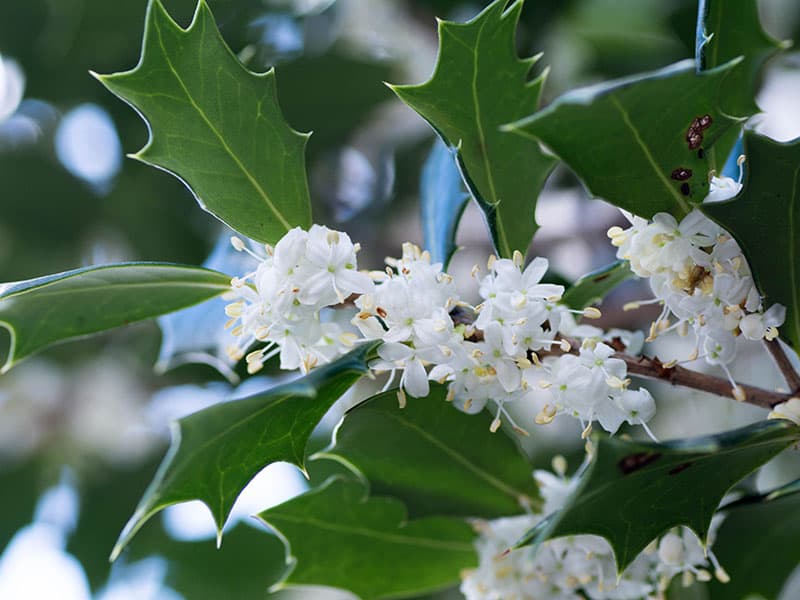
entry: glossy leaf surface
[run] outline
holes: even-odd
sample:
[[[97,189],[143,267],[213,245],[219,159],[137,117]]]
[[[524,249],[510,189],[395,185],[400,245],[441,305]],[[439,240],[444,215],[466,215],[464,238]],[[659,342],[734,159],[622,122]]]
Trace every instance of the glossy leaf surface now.
[[[697,75],[694,61],[686,60],[659,70],[568,92],[541,111],[506,128],[530,140],[541,140],[571,167],[592,194],[635,214],[648,219],[658,212],[667,212],[680,219],[705,198],[709,190],[707,151],[736,121],[719,110],[720,87],[735,61]],[[709,117],[704,130],[693,125],[704,117]],[[690,130],[700,136],[688,141]]]
[[[507,0],[496,0],[468,23],[439,21],[440,48],[435,70],[430,80],[420,85],[392,86],[398,96],[431,124],[447,145],[456,148],[459,165],[468,188],[485,213],[496,251],[503,257],[511,257],[514,250],[526,251],[536,230],[535,207],[538,195],[556,160],[542,153],[537,142],[500,132],[500,126],[531,114],[537,109],[544,76],[529,80],[530,72],[539,57],[519,59],[515,46],[515,32],[523,2],[516,0],[506,9]]]
[[[428,592],[445,588],[457,582],[463,569],[475,566],[476,557],[472,542],[475,535],[468,523],[457,519],[437,517],[407,521],[404,505],[396,499],[384,497],[365,498],[365,488],[359,483],[333,478],[323,486],[260,514],[259,518],[282,535],[295,566],[281,585],[324,585],[350,590],[364,600],[413,597]]]
[[[161,315],[196,304],[222,294],[230,289],[230,276],[203,268],[164,263],[121,263],[117,264],[83,268],[21,282],[6,284],[0,293],[0,324],[8,329],[11,335],[11,346],[8,357],[2,371],[7,371],[20,360],[55,343],[103,331]]]
[[[310,227],[311,214],[304,155],[308,135],[297,132],[285,122],[278,103],[274,70],[258,75],[244,68],[224,43],[205,0],[199,0],[192,24],[183,30],[165,10],[160,0],[151,0],[148,8],[141,59],[133,70],[97,77],[109,90],[132,106],[147,120],[151,135],[147,145],[133,157],[170,172],[186,183],[203,207],[237,231],[261,242],[274,243],[292,227]]]
[[[133,515],[123,530],[111,556],[116,557],[137,531],[149,518],[167,506],[190,500],[201,500],[209,507],[217,525],[219,536],[236,498],[248,482],[265,467],[273,462],[284,461],[304,468],[306,444],[313,430],[334,402],[366,372],[367,357],[374,345],[363,345],[335,362],[317,369],[304,377],[245,398],[221,403],[182,418],[173,425],[172,445]]]
[[[589,533],[605,537],[612,546],[620,573],[654,539],[673,526],[684,525],[694,530],[702,540],[706,538],[711,519],[723,497],[732,486],[800,438],[800,428],[787,421],[775,420],[762,422],[718,435],[678,440],[659,444],[629,441],[610,437],[595,437],[596,453],[592,461],[586,465],[575,488],[562,510],[550,515],[520,541],[519,546],[568,535]]]
[[[459,411],[450,403],[445,401],[446,389],[435,385],[428,397],[410,400],[406,407],[399,409],[395,390],[380,394],[350,410],[336,431],[334,445],[317,456],[335,459],[350,467],[368,482],[372,495],[387,495],[403,501],[412,517],[435,515],[493,518],[520,513],[540,496],[532,476],[532,468],[513,439],[501,432],[491,433],[489,429],[492,419],[488,413],[468,415]]]

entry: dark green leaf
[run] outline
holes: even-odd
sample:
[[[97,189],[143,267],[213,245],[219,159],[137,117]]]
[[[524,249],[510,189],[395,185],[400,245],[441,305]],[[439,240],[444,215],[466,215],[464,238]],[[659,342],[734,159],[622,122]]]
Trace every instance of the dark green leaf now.
[[[405,408],[399,409],[395,391],[382,393],[359,405],[347,414],[335,433],[333,446],[317,456],[339,460],[360,474],[369,484],[372,494],[392,496],[404,502],[412,517],[439,515],[492,518],[520,513],[538,493],[529,464],[514,441],[501,433],[492,434],[489,429],[492,418],[486,413],[467,416],[445,401],[446,389],[436,385],[427,398],[411,400]]]
[[[563,303],[573,309],[580,310],[590,305],[600,303],[606,295],[620,284],[634,276],[627,261],[618,261],[583,276],[567,289],[562,298]]]
[[[767,59],[779,50],[781,44],[766,34],[761,26],[756,0],[701,0],[698,12],[696,58],[698,70],[712,69],[742,55],[742,61],[734,67],[721,83],[720,92],[720,108],[729,115],[744,116],[760,112],[754,100],[761,70]],[[737,126],[728,131],[709,151],[709,166],[720,173],[741,132]]]
[[[761,70],[766,61],[781,48],[788,47],[767,34],[761,25],[757,0],[701,0],[698,15],[697,48],[696,57],[698,70],[712,69],[740,56],[744,58],[727,76],[720,86],[720,103],[722,110],[728,114],[739,116],[753,114],[759,111],[754,99]]]
[[[800,521],[797,517],[800,507],[799,481],[756,498],[750,498],[731,507],[718,533],[714,549],[719,560],[730,576],[732,581],[724,585],[714,581],[708,586],[711,600],[744,600],[754,596],[771,600],[777,599],[782,587],[791,573],[800,563],[800,545],[796,542],[800,536]]]
[[[800,238],[797,231],[797,223],[800,218],[800,139],[787,143],[780,143],[748,130],[745,134],[745,151],[747,158],[745,189],[736,197],[727,201],[703,206],[704,212],[732,234],[743,250],[767,306],[778,302],[787,307],[786,320],[781,332],[796,348],[800,347],[800,303],[797,299],[800,292]]]
[[[707,149],[737,121],[719,111],[719,87],[737,61],[697,74],[693,60],[686,60],[660,70],[568,92],[543,110],[506,128],[532,140],[541,140],[572,168],[593,195],[647,219],[659,212],[667,212],[680,219],[705,198],[709,190]],[[711,116],[712,123],[704,131],[701,145],[691,149],[686,135],[695,119],[705,115]],[[691,173],[687,180],[673,172],[681,168]]]
[[[169,505],[191,500],[201,500],[209,507],[217,525],[219,536],[235,500],[247,483],[267,465],[280,461],[290,462],[303,469],[306,444],[313,430],[334,402],[367,371],[367,359],[375,344],[368,344],[360,347],[336,361],[291,382],[245,398],[215,405],[181,419],[173,425],[172,445],[133,515],[126,525],[112,553],[114,559],[143,524],[152,516]]]
[[[11,348],[2,372],[6,372],[20,360],[54,343],[106,330],[171,312],[217,296],[230,290],[230,277],[221,273],[201,268],[164,263],[122,263],[111,265],[83,268],[16,283],[6,284],[0,295],[0,324],[8,329],[11,335]]]
[[[630,441],[609,437],[595,437],[595,456],[584,468],[577,485],[562,510],[548,517],[518,542],[520,546],[574,534],[595,534],[606,538],[612,546],[620,573],[655,538],[673,526],[684,525],[694,530],[702,540],[706,538],[711,519],[723,497],[732,486],[800,438],[800,428],[787,421],[773,419],[721,434],[656,444]]]
[[[363,600],[410,597],[444,588],[458,581],[461,570],[477,565],[472,541],[475,534],[465,522],[457,519],[436,517],[407,521],[404,505],[396,499],[384,497],[365,498],[365,488],[361,484],[333,478],[323,486],[260,514],[259,518],[280,533],[287,545],[287,553],[296,563],[281,586],[302,585],[323,585],[350,590]]]
[[[464,191],[454,152],[437,138],[423,167],[420,185],[420,194],[421,214],[425,247],[431,254],[432,263],[442,262],[446,267],[456,249],[455,243],[458,224],[468,201],[469,197]]]
[[[477,16],[465,24],[439,21],[440,50],[434,73],[428,82],[418,85],[392,87],[399,97],[428,121],[448,145],[457,149],[457,157],[467,186],[486,214],[495,247],[500,256],[510,257],[514,250],[526,251],[536,230],[535,209],[538,194],[556,161],[541,152],[537,142],[503,133],[500,126],[528,115],[537,109],[544,75],[529,82],[529,73],[539,57],[520,59],[515,50],[515,32],[523,2],[516,0],[504,11],[508,0],[496,0]]]
[[[150,141],[133,157],[174,174],[186,183],[203,207],[236,230],[259,241],[274,243],[293,226],[309,227],[311,219],[304,153],[308,136],[292,129],[284,120],[278,104],[274,71],[256,75],[244,68],[224,43],[205,0],[200,0],[192,24],[185,30],[179,27],[165,10],[160,0],[151,0],[148,10],[141,60],[132,71],[98,77],[107,88],[140,112],[148,122],[151,132]]]

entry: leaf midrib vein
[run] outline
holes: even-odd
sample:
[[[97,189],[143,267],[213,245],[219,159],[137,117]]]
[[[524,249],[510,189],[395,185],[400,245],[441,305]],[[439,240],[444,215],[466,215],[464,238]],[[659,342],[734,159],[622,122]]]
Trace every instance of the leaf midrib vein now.
[[[489,19],[487,19],[482,22],[477,33],[475,46],[471,48],[473,59],[473,75],[471,83],[471,89],[475,112],[475,121],[480,143],[482,158],[486,172],[492,200],[491,204],[496,207],[501,203],[497,195],[496,187],[492,168],[489,161],[487,141],[481,118],[481,106],[478,94],[478,47],[482,39],[484,29]],[[496,210],[495,226],[499,239],[500,251],[510,256],[511,250],[501,215]]]
[[[638,130],[631,120],[629,114],[617,98],[612,93],[609,97],[611,102],[620,114],[625,124],[632,134],[636,142],[639,146],[648,162],[660,180],[681,209],[687,215],[691,210],[687,203],[673,187],[658,165],[645,142],[641,137]]]
[[[419,427],[415,424],[401,418],[397,415],[392,413],[386,413],[386,415],[413,430],[430,443],[443,451],[454,460],[473,473],[500,491],[516,500],[529,495],[513,487],[506,484],[482,469],[473,464],[449,446]]]
[[[312,517],[296,517],[283,513],[273,514],[279,520],[284,520],[295,524],[308,525],[335,532],[366,537],[387,542],[407,545],[424,547],[441,550],[451,550],[461,552],[472,552],[472,545],[466,543],[448,542],[436,539],[416,537],[408,535],[394,534],[361,527],[351,527],[338,525]],[[270,521],[269,515],[265,517],[266,522]]]
[[[155,23],[159,41],[165,60],[170,70],[179,84],[189,102],[219,141],[223,148],[242,172],[283,227],[288,231],[293,228],[281,213],[277,209],[266,192],[233,151],[202,109],[197,103],[174,66],[164,43],[161,28],[157,21]]]

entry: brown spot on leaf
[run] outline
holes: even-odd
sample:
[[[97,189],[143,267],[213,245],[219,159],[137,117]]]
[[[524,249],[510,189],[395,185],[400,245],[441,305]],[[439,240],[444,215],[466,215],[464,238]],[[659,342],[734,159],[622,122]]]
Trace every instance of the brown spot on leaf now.
[[[658,460],[663,454],[656,452],[641,452],[628,455],[623,458],[618,462],[618,466],[623,475],[627,475],[648,465]]]
[[[693,463],[691,462],[684,462],[671,469],[668,473],[670,475],[676,475],[685,470],[689,468]]]
[[[681,193],[685,196],[689,196],[691,191],[689,184],[685,182],[681,184],[680,189]]]

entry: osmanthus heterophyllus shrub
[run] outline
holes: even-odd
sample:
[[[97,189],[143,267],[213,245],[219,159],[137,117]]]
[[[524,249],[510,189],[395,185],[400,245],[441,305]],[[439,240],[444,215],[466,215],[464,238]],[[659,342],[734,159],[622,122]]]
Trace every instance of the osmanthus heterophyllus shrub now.
[[[748,129],[760,67],[781,47],[760,29],[755,1],[700,0],[696,57],[650,72],[571,91],[539,109],[545,74],[530,76],[540,57],[519,58],[514,36],[523,1],[496,0],[467,23],[439,22],[439,55],[432,77],[424,84],[391,86],[399,98],[427,120],[441,139],[422,177],[440,193],[424,197],[425,250],[408,241],[380,272],[359,270],[357,241],[312,219],[304,157],[307,136],[286,124],[279,106],[275,72],[249,73],[226,46],[204,0],[187,29],[176,24],[159,0],[149,2],[140,63],[132,70],[96,78],[141,114],[150,128],[150,140],[133,158],[175,174],[191,189],[201,207],[238,232],[230,241],[250,266],[239,273],[222,273],[190,265],[139,263],[101,265],[8,285],[0,296],[0,318],[13,336],[5,370],[48,345],[225,297],[230,362],[245,361],[250,375],[271,364],[300,374],[289,382],[245,398],[212,406],[176,422],[172,446],[112,552],[115,559],[150,517],[171,504],[200,499],[212,512],[220,535],[237,495],[264,466],[283,460],[305,469],[307,441],[329,408],[362,378],[377,378],[384,389],[347,412],[329,447],[313,459],[341,461],[357,476],[335,478],[258,516],[285,541],[289,565],[281,585],[324,585],[348,589],[362,598],[410,597],[459,584],[466,598],[660,598],[673,592],[672,580],[708,582],[710,598],[775,597],[800,556],[790,533],[798,531],[796,484],[758,495],[746,492],[741,480],[800,439],[800,379],[791,358],[800,340],[800,252],[796,235],[800,143],[778,143]],[[534,215],[538,193],[560,160],[593,194],[620,208],[630,224],[607,231],[619,261],[568,286],[547,282],[548,258],[524,256],[537,229]],[[660,403],[641,380],[654,379],[728,398],[763,408],[764,421],[710,437],[658,441],[649,425]],[[483,211],[496,253],[472,271],[478,305],[468,303],[447,268],[465,202],[461,181]],[[572,476],[558,455],[549,470],[533,470],[514,438],[533,435],[557,419],[579,420],[587,458]],[[624,309],[657,303],[662,312],[646,331],[604,330],[593,325],[602,297],[631,276],[645,279],[652,293]],[[753,346],[775,359],[775,385],[769,389],[738,382],[734,360]],[[654,357],[642,346],[672,331],[690,340],[686,354]],[[513,407],[539,406],[535,420],[522,421]],[[780,548],[781,560],[752,547]],[[637,438],[617,433],[625,425]]]

